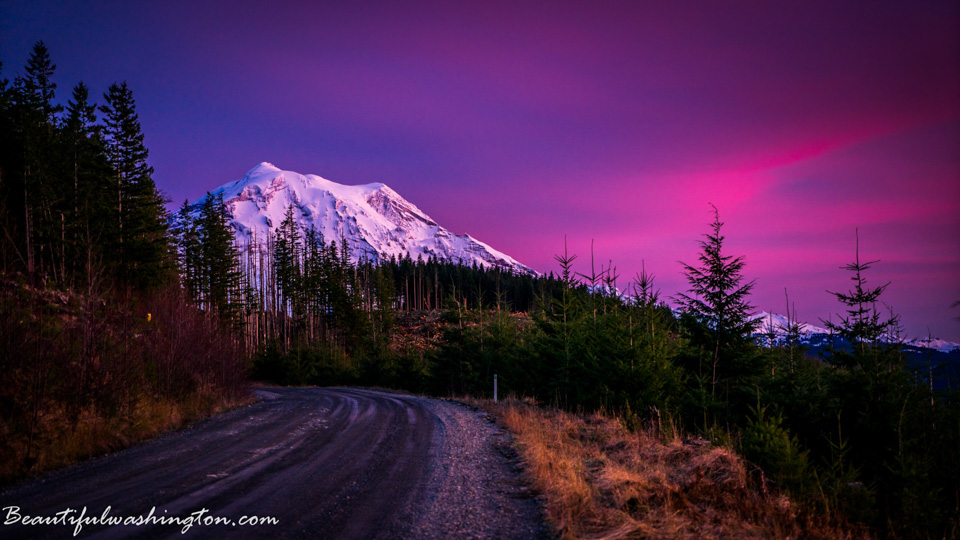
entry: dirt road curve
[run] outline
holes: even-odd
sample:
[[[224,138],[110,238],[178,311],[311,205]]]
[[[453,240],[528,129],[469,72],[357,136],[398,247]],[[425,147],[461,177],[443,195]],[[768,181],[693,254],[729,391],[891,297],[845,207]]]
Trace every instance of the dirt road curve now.
[[[514,456],[504,435],[481,414],[457,404],[365,390],[309,388],[267,388],[257,390],[259,403],[208,420],[154,441],[62,471],[0,493],[0,538],[72,538],[76,530],[76,518],[82,517],[78,538],[548,538],[538,504],[520,480]],[[98,524],[105,517],[130,524]]]

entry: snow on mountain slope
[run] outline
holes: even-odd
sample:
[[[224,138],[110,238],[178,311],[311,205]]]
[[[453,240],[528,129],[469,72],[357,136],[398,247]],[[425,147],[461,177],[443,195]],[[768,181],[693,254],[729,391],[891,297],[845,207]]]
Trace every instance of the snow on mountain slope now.
[[[347,240],[353,261],[363,259],[374,262],[409,256],[413,260],[432,257],[454,263],[495,267],[525,274],[537,274],[533,270],[505,254],[467,235],[456,235],[441,226],[419,209],[382,183],[350,186],[333,182],[315,175],[304,175],[291,171],[284,171],[264,161],[252,169],[242,178],[211,191],[213,197],[221,194],[231,219],[229,223],[241,245],[263,244],[282,222],[288,209],[292,204],[294,215],[305,232],[312,226],[323,235],[326,242]],[[203,196],[191,205],[196,209],[207,196]]]
[[[931,338],[925,337],[923,338],[915,338],[906,342],[906,344],[922,348],[934,349],[944,353],[949,353],[960,349],[960,344],[943,340],[938,338]]]
[[[757,330],[757,334],[769,333],[771,329],[778,335],[785,335],[788,327],[788,318],[783,315],[762,311],[750,317],[750,320],[760,320]],[[799,324],[799,332],[801,337],[807,337],[817,334],[828,334],[829,330],[802,322],[794,321],[795,324]]]

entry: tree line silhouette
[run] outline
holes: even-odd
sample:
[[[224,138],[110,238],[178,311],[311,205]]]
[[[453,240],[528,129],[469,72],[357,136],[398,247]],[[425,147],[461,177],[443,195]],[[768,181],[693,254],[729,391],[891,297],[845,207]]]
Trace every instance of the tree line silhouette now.
[[[154,184],[132,91],[125,81],[108,86],[98,107],[84,82],[77,83],[65,108],[56,103],[55,67],[43,42],[36,43],[23,72],[11,81],[0,75],[0,356],[0,481],[6,481],[119,447],[248,398],[247,362],[238,343],[213,316],[197,308],[181,287],[163,197]]]

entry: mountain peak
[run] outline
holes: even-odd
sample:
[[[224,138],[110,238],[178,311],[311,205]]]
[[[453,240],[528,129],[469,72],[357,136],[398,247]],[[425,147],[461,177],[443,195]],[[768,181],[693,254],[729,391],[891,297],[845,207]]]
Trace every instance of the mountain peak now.
[[[224,203],[231,217],[230,223],[241,246],[263,244],[284,219],[289,208],[293,209],[294,216],[304,230],[314,226],[327,242],[347,240],[352,260],[384,261],[393,258],[427,259],[431,257],[449,262],[506,269],[517,273],[536,274],[533,270],[507,255],[468,235],[457,235],[439,225],[422,211],[385,184],[344,185],[314,175],[282,170],[268,162],[261,162],[240,179],[222,186],[210,193],[222,194]],[[192,204],[198,209],[203,197]]]
[[[247,172],[245,176],[248,177],[253,175],[260,174],[267,172],[281,172],[281,169],[269,162],[263,161],[258,164]]]

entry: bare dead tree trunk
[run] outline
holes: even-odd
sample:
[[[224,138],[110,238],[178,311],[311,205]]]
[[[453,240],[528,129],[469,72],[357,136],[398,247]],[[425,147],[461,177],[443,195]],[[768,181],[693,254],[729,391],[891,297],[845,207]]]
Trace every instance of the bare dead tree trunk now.
[[[24,200],[25,222],[25,230],[27,265],[28,278],[32,284],[34,273],[34,265],[33,250],[31,240],[31,224],[28,199],[27,179],[29,178],[29,167],[28,165],[24,183]]]

